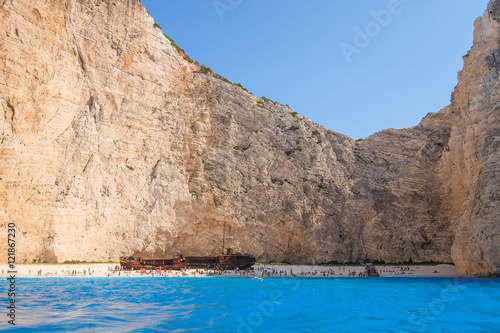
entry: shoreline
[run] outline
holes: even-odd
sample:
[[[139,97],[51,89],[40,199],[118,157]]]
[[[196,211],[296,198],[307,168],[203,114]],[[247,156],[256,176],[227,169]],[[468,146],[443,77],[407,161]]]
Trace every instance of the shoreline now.
[[[364,265],[343,266],[285,265],[261,264],[252,266],[255,269],[247,272],[230,270],[221,272],[212,270],[190,269],[183,271],[152,271],[148,270],[145,272],[120,270],[120,265],[116,263],[98,264],[90,263],[88,264],[19,264],[15,266],[15,277],[89,277],[216,277],[243,277],[247,278],[288,277],[333,278],[357,278],[364,270]],[[475,277],[470,275],[462,275],[457,272],[455,266],[448,264],[440,264],[436,265],[386,265],[376,266],[381,277]],[[9,277],[9,267],[6,263],[0,266],[0,277]]]

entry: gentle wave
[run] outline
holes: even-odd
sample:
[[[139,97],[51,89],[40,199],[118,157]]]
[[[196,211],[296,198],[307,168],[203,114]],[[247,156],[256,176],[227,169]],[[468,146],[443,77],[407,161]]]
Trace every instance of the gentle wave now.
[[[351,279],[268,278],[263,281],[241,278],[19,278],[15,328],[2,326],[12,332],[222,332],[340,332],[364,331],[391,332],[492,332],[499,330],[500,296],[500,280],[494,279],[403,278]],[[6,290],[2,291],[6,305]]]

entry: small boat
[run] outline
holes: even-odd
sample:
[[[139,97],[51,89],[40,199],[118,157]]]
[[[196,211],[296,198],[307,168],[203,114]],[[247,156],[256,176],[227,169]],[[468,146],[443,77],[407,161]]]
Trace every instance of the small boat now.
[[[374,267],[372,263],[367,263],[365,267],[364,273],[364,277],[380,277],[380,275],[377,270],[375,266]]]

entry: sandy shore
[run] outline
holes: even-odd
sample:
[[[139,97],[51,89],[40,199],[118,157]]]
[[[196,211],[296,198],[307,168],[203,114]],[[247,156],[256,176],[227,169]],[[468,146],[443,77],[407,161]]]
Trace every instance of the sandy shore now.
[[[212,270],[208,271],[202,270],[188,270],[185,272],[178,271],[164,272],[150,272],[149,269],[146,273],[138,271],[120,271],[119,264],[112,264],[34,264],[16,265],[16,277],[109,277],[138,276],[200,277],[207,276],[240,277],[290,277],[294,276],[299,277],[359,277],[364,270],[364,266],[320,266],[298,265],[255,265],[254,270],[247,273],[234,271],[226,271],[221,274]],[[453,265],[441,264],[443,265],[425,266],[414,265],[412,266],[378,266],[377,269],[382,277],[460,277]],[[1,277],[7,277],[10,275],[8,265],[0,265]]]

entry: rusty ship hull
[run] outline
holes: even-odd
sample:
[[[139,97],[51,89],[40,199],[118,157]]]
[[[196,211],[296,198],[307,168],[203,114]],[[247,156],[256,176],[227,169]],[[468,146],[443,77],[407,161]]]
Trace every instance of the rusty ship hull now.
[[[227,253],[214,256],[187,256],[185,257],[181,255],[176,256],[172,259],[144,259],[140,257],[120,257],[120,264],[122,268],[129,270],[152,269],[177,270],[186,269],[212,269],[229,270],[238,269],[243,270],[251,267],[255,264],[256,260],[254,256],[247,254],[233,254],[232,250],[228,249]]]

